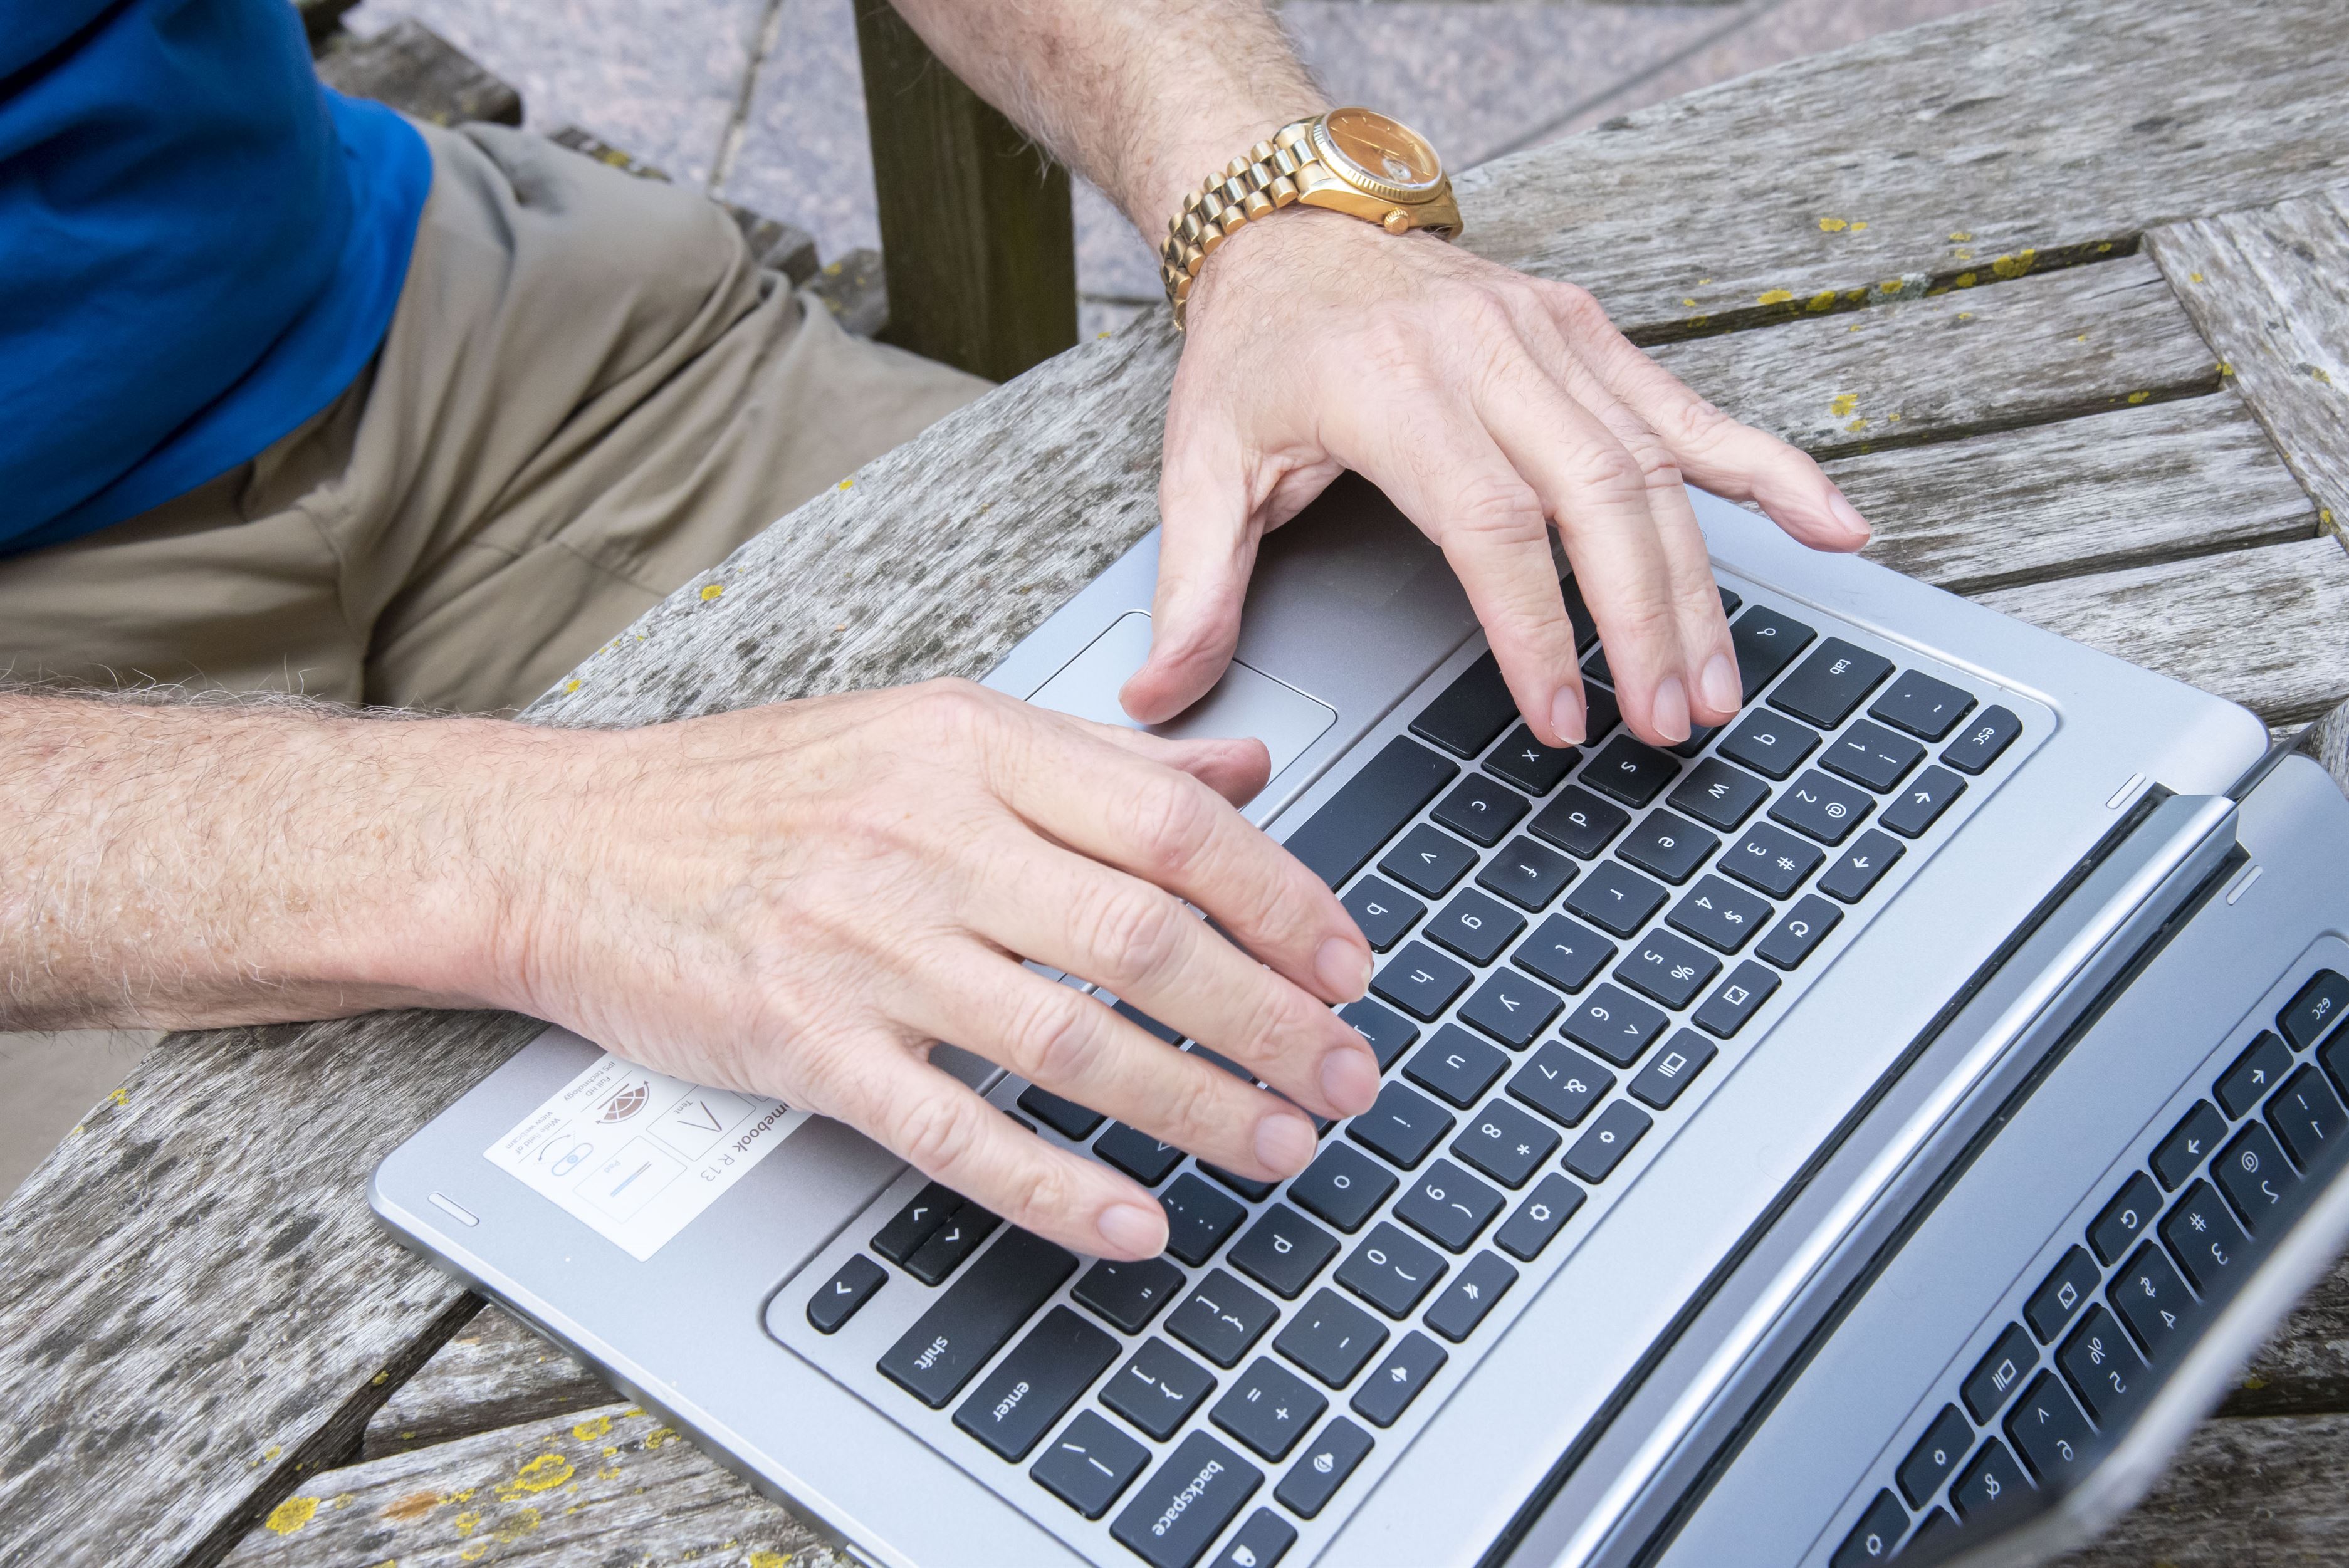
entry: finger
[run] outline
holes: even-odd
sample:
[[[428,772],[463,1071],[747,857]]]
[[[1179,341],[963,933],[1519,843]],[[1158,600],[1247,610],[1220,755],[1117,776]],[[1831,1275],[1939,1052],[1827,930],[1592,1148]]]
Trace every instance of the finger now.
[[[1619,332],[1588,292],[1566,284],[1546,284],[1543,291],[1562,330],[1617,397],[1655,429],[1693,483],[1731,500],[1754,501],[1790,535],[1815,548],[1851,552],[1868,543],[1870,530],[1864,518],[1808,455],[1776,437],[1735,420],[1692,391]]]
[[[1123,705],[1138,720],[1155,723],[1172,717],[1203,696],[1220,679],[1236,648],[1246,587],[1253,566],[1257,542],[1244,448],[1236,432],[1219,420],[1205,428],[1190,420],[1180,433],[1170,428],[1160,487],[1161,531],[1150,655],[1120,692]]]
[[[1243,806],[1263,789],[1270,775],[1270,756],[1263,741],[1248,737],[1174,739],[1122,727],[1079,719],[1071,720],[1109,744],[1162,766],[1177,769],[1199,779],[1235,806]]]

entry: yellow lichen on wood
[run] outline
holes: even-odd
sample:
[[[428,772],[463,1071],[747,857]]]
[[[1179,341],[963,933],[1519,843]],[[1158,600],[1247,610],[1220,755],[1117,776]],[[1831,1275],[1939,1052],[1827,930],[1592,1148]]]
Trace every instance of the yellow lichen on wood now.
[[[714,601],[720,597],[724,592],[723,584],[712,583],[705,586],[699,591],[699,598],[704,602]]]
[[[1795,297],[1790,291],[1783,289],[1773,289],[1762,293],[1757,298],[1757,303],[1764,305],[1778,304],[1791,302]]]
[[[1832,398],[1830,404],[1830,414],[1838,419],[1855,413],[1857,401],[1857,393],[1841,393]]]
[[[792,1560],[791,1556],[761,1548],[752,1552],[748,1560],[748,1568],[788,1568]]]
[[[1995,275],[2002,279],[2013,279],[2026,274],[2035,266],[2037,256],[2035,249],[2026,248],[2020,252],[2010,255],[2001,255],[1993,261],[1992,269]]]
[[[571,1461],[560,1453],[549,1451],[524,1464],[512,1480],[499,1485],[495,1490],[497,1497],[506,1501],[514,1501],[523,1494],[543,1492],[562,1485],[572,1479],[575,1470]]]
[[[1844,231],[1850,226],[1842,218],[1824,217],[1818,220],[1818,226],[1821,231],[1832,232]]]
[[[608,1434],[612,1424],[609,1417],[600,1416],[573,1426],[572,1434],[578,1441],[589,1443],[597,1441]]]
[[[1813,313],[1823,313],[1831,309],[1836,302],[1837,295],[1835,290],[1823,290],[1812,296],[1806,304],[1806,311]]]
[[[313,1497],[295,1496],[288,1498],[277,1505],[264,1522],[268,1529],[282,1536],[290,1535],[305,1526],[315,1515],[319,1506],[319,1500]]]

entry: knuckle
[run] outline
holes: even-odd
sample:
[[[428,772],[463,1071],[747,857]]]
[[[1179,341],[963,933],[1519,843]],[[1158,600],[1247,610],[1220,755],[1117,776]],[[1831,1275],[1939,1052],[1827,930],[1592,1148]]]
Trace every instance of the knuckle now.
[[[1679,449],[1703,453],[1715,448],[1742,427],[1717,406],[1692,393],[1672,401],[1668,419],[1669,428],[1661,433]]]
[[[1211,841],[1216,826],[1215,809],[1205,788],[1187,776],[1164,769],[1128,794],[1123,825],[1126,841],[1154,882],[1179,873],[1195,865]]]
[[[1238,1079],[1203,1061],[1186,1059],[1167,1100],[1170,1140],[1184,1148],[1195,1150],[1218,1133],[1226,1134],[1247,1124],[1244,1117],[1234,1114],[1234,1108],[1225,1103],[1225,1095],[1239,1089]]]
[[[983,736],[1000,716],[991,694],[968,680],[949,677],[928,681],[914,688],[916,700],[914,707],[916,718],[931,734],[974,739]]]
[[[1590,490],[1619,497],[1644,490],[1648,479],[1638,459],[1620,441],[1592,439],[1580,443],[1570,457],[1570,470],[1578,483]]]
[[[1514,473],[1489,469],[1467,477],[1454,490],[1454,521],[1461,532],[1498,542],[1517,542],[1543,537],[1547,525],[1541,501],[1530,486]]]
[[[1600,328],[1612,329],[1612,324],[1604,308],[1590,290],[1571,283],[1551,283],[1547,288],[1555,311],[1577,332]]]
[[[1121,990],[1162,975],[1178,952],[1189,918],[1172,899],[1151,889],[1130,883],[1115,886],[1094,900],[1092,908],[1079,912],[1083,936],[1104,976]]]
[[[1077,1083],[1085,1076],[1098,1047],[1100,1020],[1087,1014],[1102,1012],[1100,1005],[1080,996],[1064,986],[1052,985],[1048,988],[1029,987],[1030,994],[1019,1006],[1010,1028],[1009,1047],[1013,1065],[1022,1077],[1049,1087]]]
[[[980,1131],[972,1112],[981,1102],[952,1094],[927,1094],[895,1102],[889,1129],[891,1147],[920,1170],[951,1182],[951,1173],[967,1167],[977,1146]]]

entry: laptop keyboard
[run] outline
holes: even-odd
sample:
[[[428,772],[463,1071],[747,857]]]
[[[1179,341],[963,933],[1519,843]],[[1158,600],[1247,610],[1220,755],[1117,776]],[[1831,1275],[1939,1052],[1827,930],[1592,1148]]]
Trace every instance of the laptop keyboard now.
[[[2321,968],[2299,985],[2281,1009],[2154,1145],[2142,1169],[2124,1171],[2092,1217],[2022,1300],[2017,1320],[1985,1327],[1986,1347],[1961,1366],[1953,1394],[1877,1482],[1878,1490],[1829,1561],[1837,1568],[1889,1561],[1920,1541],[1936,1541],[2040,1486],[2063,1486],[2102,1455],[2098,1435],[2127,1420],[2197,1339],[2203,1322],[2221,1306],[2349,1153],[2349,1031],[2333,1026],[2349,1005],[2349,977]]]
[[[1566,584],[1590,683],[1588,743],[1547,748],[1520,722],[1489,652],[1401,707],[1406,718],[1358,747],[1352,774],[1285,842],[1340,894],[1380,956],[1369,995],[1340,1011],[1373,1048],[1386,1079],[1371,1109],[1324,1130],[1317,1158],[1286,1184],[1248,1181],[1032,1086],[993,1098],[1154,1190],[1170,1220],[1167,1253],[1142,1264],[1084,1263],[932,1183],[895,1193],[810,1271],[804,1322],[836,1343],[902,1272],[924,1303],[874,1361],[906,1421],[1064,1538],[1100,1555],[1090,1522],[1154,1568],[1189,1568],[1204,1560],[1269,1568],[1319,1520],[1324,1535],[1431,1386],[1465,1375],[1480,1345],[1572,1250],[1570,1239],[1663,1143],[1694,1085],[1752,1037],[1761,1011],[1805,985],[1823,942],[1888,898],[1883,879],[1952,828],[1946,813],[2013,748],[2024,725],[2008,707],[1784,610],[1723,591],[1749,706],[1731,726],[1653,748],[1623,729],[1588,615]],[[950,1415],[959,1438],[923,1425],[912,1403]],[[1120,1003],[1120,1010],[1174,1044],[1175,1033]]]

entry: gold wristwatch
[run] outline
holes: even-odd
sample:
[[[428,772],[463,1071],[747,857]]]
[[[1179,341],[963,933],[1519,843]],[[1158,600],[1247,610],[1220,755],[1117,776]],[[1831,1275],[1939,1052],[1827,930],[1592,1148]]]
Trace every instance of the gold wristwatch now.
[[[1297,201],[1342,212],[1402,234],[1419,228],[1450,241],[1462,232],[1460,214],[1440,159],[1425,139],[1390,118],[1367,108],[1349,106],[1291,123],[1268,141],[1259,141],[1185,197],[1162,249],[1162,276],[1180,331],[1188,294],[1206,257],[1242,225]]]

